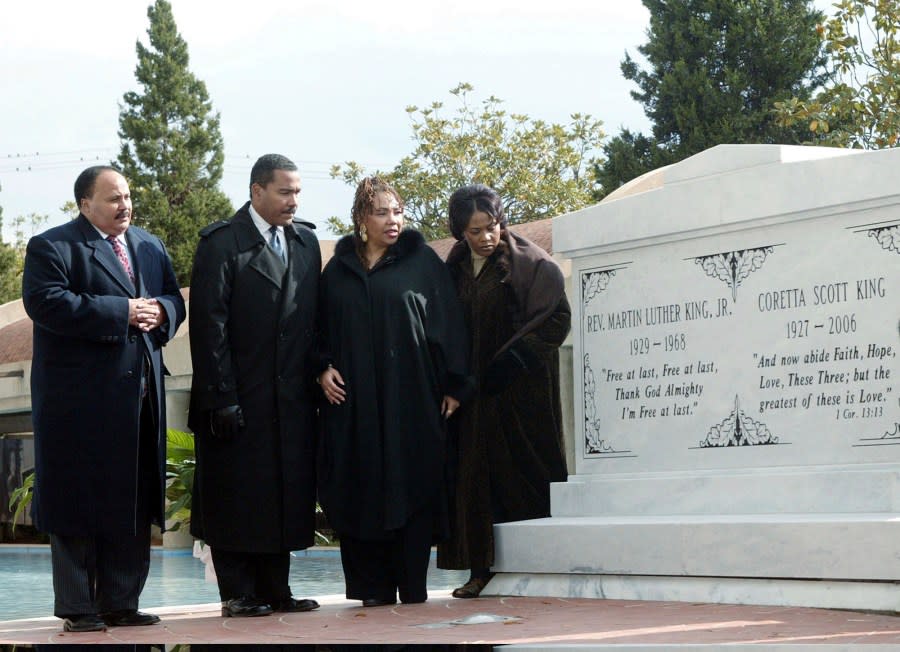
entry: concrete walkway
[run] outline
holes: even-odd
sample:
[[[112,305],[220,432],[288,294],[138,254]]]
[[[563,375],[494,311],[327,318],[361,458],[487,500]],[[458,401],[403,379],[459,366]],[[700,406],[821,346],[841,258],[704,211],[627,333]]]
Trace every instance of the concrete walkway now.
[[[820,609],[661,602],[523,597],[489,597],[472,600],[453,600],[447,591],[432,591],[426,604],[365,608],[338,595],[317,598],[323,607],[314,612],[245,619],[222,619],[218,604],[147,610],[161,615],[162,622],[155,626],[111,629],[102,633],[64,634],[59,618],[45,618],[0,622],[0,643],[12,644],[189,643],[369,644],[382,643],[444,644],[476,643],[505,644],[557,651],[561,646],[584,645],[597,649],[664,650],[671,648],[693,649],[730,643],[729,650],[821,650],[900,650],[900,616]]]

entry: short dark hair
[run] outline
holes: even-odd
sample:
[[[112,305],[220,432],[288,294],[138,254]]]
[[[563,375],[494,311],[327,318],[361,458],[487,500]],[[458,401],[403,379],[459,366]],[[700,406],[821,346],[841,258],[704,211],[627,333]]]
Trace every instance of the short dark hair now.
[[[80,209],[82,199],[89,198],[93,195],[97,179],[104,171],[112,171],[121,174],[119,170],[114,167],[107,165],[98,165],[89,167],[80,173],[75,182],[74,187],[74,194],[76,206]]]
[[[456,240],[461,240],[474,212],[482,212],[492,217],[495,222],[503,229],[507,229],[507,222],[501,198],[495,190],[483,184],[472,184],[461,187],[451,195],[448,204],[448,218],[450,231]]]
[[[285,156],[278,154],[267,154],[258,158],[251,170],[250,185],[258,184],[263,187],[272,181],[276,170],[293,171],[298,171],[297,165]]]

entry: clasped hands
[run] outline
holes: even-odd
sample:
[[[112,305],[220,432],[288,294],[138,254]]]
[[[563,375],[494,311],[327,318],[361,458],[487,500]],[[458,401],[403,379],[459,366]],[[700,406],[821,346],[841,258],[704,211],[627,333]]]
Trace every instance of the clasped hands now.
[[[129,299],[129,324],[134,327],[144,332],[148,332],[166,323],[167,319],[166,312],[158,300],[153,298],[138,298],[136,299]]]

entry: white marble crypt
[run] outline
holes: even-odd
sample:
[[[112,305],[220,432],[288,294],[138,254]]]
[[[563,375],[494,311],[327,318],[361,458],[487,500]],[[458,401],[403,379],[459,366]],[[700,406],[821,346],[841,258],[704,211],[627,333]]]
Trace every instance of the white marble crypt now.
[[[567,482],[552,485],[552,518],[496,525],[496,575],[485,594],[596,597],[900,610],[900,331],[900,149],[870,152],[772,145],[723,145],[644,176],[595,206],[554,219],[554,250],[571,260],[574,359],[575,467]]]

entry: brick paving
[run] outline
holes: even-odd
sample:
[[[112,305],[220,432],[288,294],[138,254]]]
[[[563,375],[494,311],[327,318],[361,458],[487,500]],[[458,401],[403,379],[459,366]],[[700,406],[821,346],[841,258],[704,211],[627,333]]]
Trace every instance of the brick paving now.
[[[630,645],[678,645],[689,649],[699,645],[742,644],[764,647],[828,644],[844,650],[877,645],[900,649],[900,617],[895,615],[806,608],[613,600],[524,597],[488,597],[471,600],[455,600],[445,591],[432,591],[426,604],[365,608],[338,595],[319,598],[322,608],[313,612],[244,619],[221,618],[218,605],[147,609],[162,616],[161,624],[147,627],[112,628],[103,633],[63,633],[60,619],[46,618],[0,622],[0,643],[12,644],[203,643],[356,644],[360,643],[455,644],[465,643],[533,645],[538,646],[585,645],[596,647]]]

